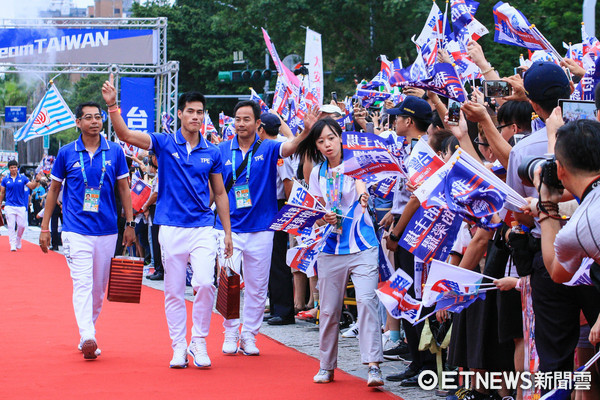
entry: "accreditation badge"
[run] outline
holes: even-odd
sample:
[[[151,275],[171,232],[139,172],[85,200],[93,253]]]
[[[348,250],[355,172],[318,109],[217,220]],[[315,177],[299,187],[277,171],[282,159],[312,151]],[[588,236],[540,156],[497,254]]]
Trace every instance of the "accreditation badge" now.
[[[247,182],[243,184],[236,184],[233,188],[235,196],[236,204],[237,209],[243,208],[247,208],[252,206],[252,202],[251,200],[249,186]]]
[[[84,196],[83,207],[83,211],[94,212],[96,213],[99,212],[100,188],[89,187],[85,189]]]

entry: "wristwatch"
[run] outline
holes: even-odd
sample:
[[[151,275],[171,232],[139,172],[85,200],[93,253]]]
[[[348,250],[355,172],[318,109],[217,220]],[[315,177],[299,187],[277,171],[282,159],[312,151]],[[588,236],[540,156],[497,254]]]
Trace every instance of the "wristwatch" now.
[[[136,227],[136,222],[134,221],[127,221],[125,225],[127,226],[125,227],[129,227],[134,228]]]
[[[399,241],[400,237],[397,236],[390,232],[389,236],[388,236],[392,241],[397,242]]]

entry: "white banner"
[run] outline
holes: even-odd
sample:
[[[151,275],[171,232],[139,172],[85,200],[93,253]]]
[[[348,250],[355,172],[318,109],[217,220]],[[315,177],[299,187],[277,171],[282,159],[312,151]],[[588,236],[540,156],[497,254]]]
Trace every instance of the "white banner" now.
[[[305,50],[305,58],[304,56],[305,63],[309,64],[307,67],[309,71],[310,84],[310,88],[315,87],[319,104],[323,104],[323,70],[322,49],[321,34],[318,33],[307,28]]]

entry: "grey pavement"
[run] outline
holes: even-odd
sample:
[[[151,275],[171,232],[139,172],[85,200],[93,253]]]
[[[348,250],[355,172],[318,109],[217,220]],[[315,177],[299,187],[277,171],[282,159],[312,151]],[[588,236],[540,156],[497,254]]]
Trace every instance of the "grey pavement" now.
[[[318,326],[312,323],[297,320],[295,324],[280,326],[273,326],[263,323],[260,333],[265,335],[287,346],[318,359]],[[367,376],[367,367],[361,364],[357,338],[343,338],[340,334],[338,358],[338,367],[346,372],[366,380]],[[425,391],[418,388],[409,388],[401,387],[399,382],[391,382],[386,381],[384,389],[407,400],[439,400],[445,397],[436,396],[433,391]],[[384,376],[401,372],[407,367],[402,361],[386,361],[380,365]],[[29,227],[24,234],[24,239],[34,244],[38,244],[40,227]],[[160,290],[164,290],[163,281],[152,281],[144,279],[144,285]],[[191,301],[193,296],[191,288],[186,287],[186,299]],[[0,227],[0,236],[7,236],[7,231],[6,227]]]

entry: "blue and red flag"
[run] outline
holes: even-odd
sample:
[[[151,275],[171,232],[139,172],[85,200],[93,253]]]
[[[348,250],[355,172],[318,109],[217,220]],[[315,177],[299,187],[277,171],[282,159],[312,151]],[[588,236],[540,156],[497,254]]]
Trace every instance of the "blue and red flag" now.
[[[394,273],[387,281],[383,282],[376,291],[376,293],[383,305],[393,318],[398,319],[402,318],[407,320],[412,323],[416,321],[421,304],[406,293],[413,283],[413,279],[407,274],[399,268]]]
[[[135,212],[139,212],[148,199],[151,193],[151,187],[141,179],[138,179],[132,187],[131,192],[132,207]]]
[[[269,112],[269,108],[265,102],[262,99],[255,91],[253,88],[250,88],[251,93],[250,96],[250,100],[251,100],[258,103],[261,109],[261,113],[264,113]]]
[[[466,94],[461,80],[456,70],[452,64],[446,63],[436,63],[433,67],[432,73],[430,78],[423,79],[411,82],[403,82],[395,83],[399,86],[410,86],[430,90],[445,97],[455,100],[462,103],[466,101]]]
[[[416,257],[427,262],[433,259],[438,259],[445,260],[449,254],[461,225],[462,219],[449,209],[434,205],[430,205],[424,204],[419,208],[406,227],[398,244],[410,252]]]
[[[494,6],[493,11],[495,23],[495,34],[494,41],[498,43],[513,45],[524,47],[530,50],[553,50],[545,38],[543,38],[535,28],[520,11],[506,3],[500,1]]]

